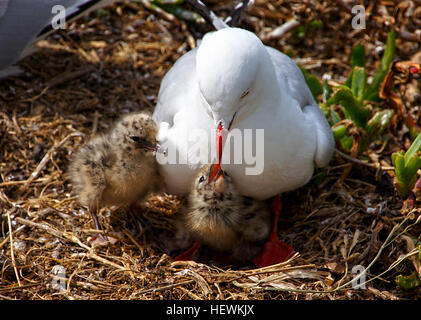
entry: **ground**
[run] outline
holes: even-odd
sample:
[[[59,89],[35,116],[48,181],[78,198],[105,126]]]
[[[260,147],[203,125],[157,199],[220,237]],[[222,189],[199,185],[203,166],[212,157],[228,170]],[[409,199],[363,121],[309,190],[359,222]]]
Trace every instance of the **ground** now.
[[[196,39],[211,29],[210,25],[185,22],[166,14],[151,10],[136,2],[119,3],[69,24],[66,30],[55,33],[38,44],[40,50],[19,63],[25,74],[0,81],[0,210],[1,214],[0,247],[0,299],[416,299],[421,297],[421,289],[403,290],[395,284],[396,275],[410,275],[415,268],[409,259],[398,259],[409,251],[403,234],[418,239],[421,229],[417,224],[418,210],[403,208],[405,202],[394,190],[390,156],[393,151],[408,148],[408,136],[394,129],[387,133],[386,143],[373,144],[365,154],[370,160],[366,166],[336,153],[328,167],[316,171],[313,178],[306,186],[284,195],[284,215],[280,222],[280,239],[294,247],[298,254],[287,262],[264,269],[222,267],[192,262],[173,262],[174,256],[169,248],[173,234],[173,220],[183,200],[170,195],[151,198],[136,215],[127,208],[106,208],[100,212],[100,221],[108,231],[120,235],[120,242],[111,246],[92,249],[89,241],[94,233],[90,216],[74,195],[66,172],[71,154],[94,134],[106,130],[120,115],[137,110],[153,110],[162,78],[178,58],[196,45]],[[420,1],[402,1],[398,6],[391,1],[381,1],[374,6],[366,0],[367,29],[355,30],[351,27],[350,1],[257,1],[240,25],[258,34],[265,43],[286,53],[320,79],[327,76],[332,85],[343,84],[350,70],[351,47],[362,42],[366,47],[368,71],[371,76],[380,60],[387,33],[393,27],[397,32],[397,60],[409,60],[419,49]],[[300,34],[291,30],[280,37],[271,37],[271,31],[294,16],[307,29]],[[230,1],[204,1],[219,15],[226,16],[231,5]],[[367,268],[366,283],[359,289],[349,283],[361,268]],[[319,20],[323,24],[318,27],[309,22]],[[411,108],[418,111],[419,105],[412,101]]]

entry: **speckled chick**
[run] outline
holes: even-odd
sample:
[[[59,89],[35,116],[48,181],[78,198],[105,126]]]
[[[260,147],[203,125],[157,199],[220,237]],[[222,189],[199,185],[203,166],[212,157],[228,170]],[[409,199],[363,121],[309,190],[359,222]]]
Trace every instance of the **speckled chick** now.
[[[144,197],[147,193],[159,190],[162,185],[162,180],[159,174],[158,165],[155,158],[157,126],[148,113],[141,112],[126,115],[115,124],[108,133],[95,137],[89,141],[74,155],[69,168],[69,173],[74,191],[78,196],[80,203],[88,207],[94,220],[95,228],[100,229],[99,223],[96,214],[101,207],[111,205],[121,205],[130,204]]]
[[[258,253],[270,233],[271,227],[270,211],[266,203],[241,195],[237,190],[231,179],[223,170],[219,171],[215,180],[209,181],[213,165],[206,165],[200,170],[195,178],[189,198],[189,205],[184,215],[186,228],[190,231],[192,237],[218,251],[230,253],[235,260],[241,262],[247,261]]]

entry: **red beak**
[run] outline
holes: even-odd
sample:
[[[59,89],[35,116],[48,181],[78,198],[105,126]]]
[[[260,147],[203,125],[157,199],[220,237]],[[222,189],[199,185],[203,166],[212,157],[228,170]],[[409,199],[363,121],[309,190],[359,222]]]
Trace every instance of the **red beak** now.
[[[219,164],[212,164],[209,172],[208,183],[210,183],[214,181],[214,190],[219,193],[224,193],[226,185],[225,180],[224,173]]]
[[[220,176],[222,174],[222,170],[219,163],[217,164],[213,164],[211,165],[208,178],[208,182],[216,181]]]
[[[222,123],[221,121],[218,125],[216,133],[216,140],[217,154],[218,164],[222,163],[221,162],[223,147],[223,128]],[[236,115],[236,113],[235,113],[232,118],[230,122],[228,127],[228,131],[230,131],[233,121]]]
[[[222,123],[219,123],[216,133],[216,143],[217,151],[218,165],[221,163],[223,143],[223,134],[222,136],[223,130]]]

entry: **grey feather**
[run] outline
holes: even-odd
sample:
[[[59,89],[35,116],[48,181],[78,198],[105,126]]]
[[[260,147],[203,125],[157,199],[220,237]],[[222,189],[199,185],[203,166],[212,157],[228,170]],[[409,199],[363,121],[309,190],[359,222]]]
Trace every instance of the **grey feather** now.
[[[10,0],[0,0],[0,18],[4,15],[7,9],[8,5],[8,2],[9,4]]]
[[[38,40],[44,37],[54,30],[50,27],[53,19],[56,14],[52,12],[52,8],[56,5],[63,5],[66,9],[66,16],[76,18],[83,14],[108,4],[114,0],[12,0],[0,0],[0,45],[2,49],[0,52],[0,76],[8,75],[10,70],[14,69],[9,67],[35,50],[33,50],[33,44]]]
[[[270,47],[266,47],[274,64],[279,78],[287,82],[291,94],[299,103],[308,120],[314,124],[316,129],[317,147],[314,162],[317,167],[323,167],[327,165],[333,154],[335,142],[329,125],[323,113],[317,103],[314,99],[301,71],[291,58],[277,50]]]

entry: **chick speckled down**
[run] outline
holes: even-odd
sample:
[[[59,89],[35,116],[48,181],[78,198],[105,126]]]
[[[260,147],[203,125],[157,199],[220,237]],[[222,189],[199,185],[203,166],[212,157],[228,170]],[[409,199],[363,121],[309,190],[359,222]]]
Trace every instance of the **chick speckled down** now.
[[[269,234],[271,229],[271,222],[269,209],[265,202],[255,200],[251,198],[243,196],[238,192],[230,177],[224,173],[224,189],[215,188],[215,182],[209,182],[209,175],[210,165],[206,165],[200,170],[195,178],[189,198],[189,203],[184,215],[186,229],[190,232],[192,237],[218,251],[230,253],[235,260],[240,261],[244,261],[248,260],[258,253]]]
[[[87,142],[74,156],[69,167],[69,172],[74,192],[78,195],[80,203],[89,207],[90,211],[95,211],[104,206],[130,204],[140,199],[149,192],[159,189],[161,185],[161,180],[154,152],[156,141],[157,127],[150,114],[142,112],[126,115],[115,124],[108,133],[96,137]]]

